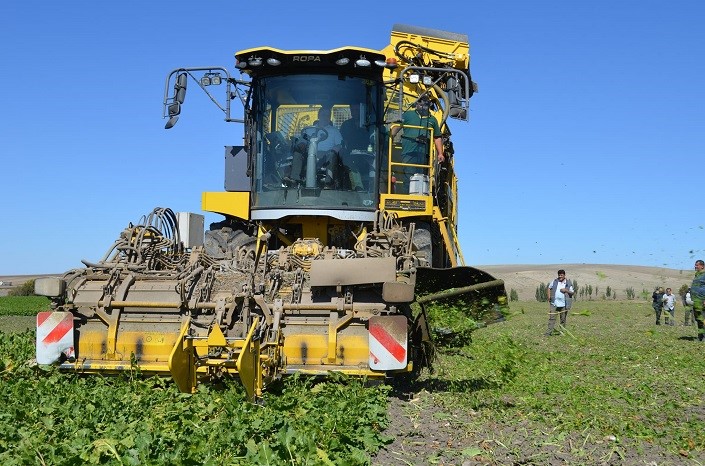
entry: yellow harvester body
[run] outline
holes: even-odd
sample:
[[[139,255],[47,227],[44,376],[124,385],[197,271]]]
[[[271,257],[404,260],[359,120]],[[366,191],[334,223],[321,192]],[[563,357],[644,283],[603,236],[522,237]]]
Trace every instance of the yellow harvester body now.
[[[458,241],[458,184],[449,121],[466,120],[475,86],[469,75],[469,47],[466,35],[395,24],[389,45],[380,50],[352,47],[324,50],[285,51],[267,46],[236,52],[236,67],[243,79],[234,79],[225,68],[179,68],[168,75],[164,103],[169,129],[180,115],[188,82],[195,81],[225,113],[226,121],[244,123],[244,145],[225,147],[225,191],[202,193],[202,208],[225,217],[203,233],[203,215],[158,209],[126,228],[102,260],[37,283],[37,292],[54,298],[54,312],[72,325],[59,340],[48,312],[38,318],[38,360],[43,363],[58,361],[62,368],[89,373],[110,373],[138,369],[143,373],[170,375],[184,392],[193,392],[199,382],[237,374],[252,399],[260,395],[268,383],[288,373],[324,375],[331,371],[378,379],[415,371],[429,365],[434,351],[423,304],[435,299],[461,297],[474,319],[490,319],[507,300],[502,282],[465,264]],[[240,96],[245,116],[240,120],[230,118],[230,102]],[[226,85],[226,102],[222,105],[209,93],[210,85]],[[440,164],[435,140],[441,137],[444,159]]]

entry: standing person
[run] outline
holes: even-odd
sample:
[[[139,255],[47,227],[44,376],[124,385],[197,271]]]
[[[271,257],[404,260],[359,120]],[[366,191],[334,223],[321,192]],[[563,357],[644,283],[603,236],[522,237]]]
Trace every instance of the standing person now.
[[[663,301],[664,291],[662,287],[657,287],[652,294],[652,306],[655,312],[656,318],[656,325],[660,325],[661,315],[663,307]]]
[[[393,127],[391,134],[395,136],[403,127],[402,144],[402,163],[418,165],[429,164],[430,136],[432,132],[438,162],[443,163],[445,159],[444,154],[442,136],[437,119],[430,112],[430,98],[424,94],[417,101],[413,110],[405,111],[402,116],[402,125]],[[408,192],[410,179],[413,174],[421,171],[421,168],[405,166],[395,170],[398,172],[397,179],[401,179],[404,184],[404,190]]]
[[[663,296],[663,307],[664,313],[665,325],[669,325],[673,326],[675,323],[675,310],[676,296],[672,293],[672,289],[670,288],[666,288],[666,292]]]
[[[569,279],[566,279],[566,274],[565,270],[561,269],[557,272],[558,277],[551,282],[548,286],[549,318],[548,329],[545,335],[549,336],[553,335],[557,313],[560,317],[560,324],[563,329],[566,325],[567,313],[571,307],[574,291],[572,283]]]
[[[698,330],[698,341],[705,342],[705,327],[703,319],[704,315],[703,303],[705,300],[705,262],[702,260],[696,260],[695,265],[695,274],[691,286],[691,293],[693,304],[693,311]]]
[[[691,290],[689,287],[684,297],[684,326],[688,326],[692,325],[691,320],[692,320],[694,324],[693,307],[693,303],[691,294]]]

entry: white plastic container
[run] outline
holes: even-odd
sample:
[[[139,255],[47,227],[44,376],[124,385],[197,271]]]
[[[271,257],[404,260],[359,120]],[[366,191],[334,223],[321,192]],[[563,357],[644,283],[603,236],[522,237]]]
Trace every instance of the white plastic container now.
[[[424,174],[413,174],[410,179],[409,188],[409,194],[424,195],[428,195],[430,187],[429,176]]]

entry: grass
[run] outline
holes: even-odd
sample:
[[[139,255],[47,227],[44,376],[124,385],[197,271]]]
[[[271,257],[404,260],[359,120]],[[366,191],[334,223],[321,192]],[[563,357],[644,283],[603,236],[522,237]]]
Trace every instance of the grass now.
[[[43,296],[6,296],[4,297],[0,297],[0,316],[34,316],[40,311],[49,310],[49,306],[50,300]]]
[[[515,315],[507,321],[476,331],[471,345],[459,351],[442,351],[437,372],[425,382],[430,386],[448,388],[432,391],[433,401],[465,415],[465,429],[486,437],[494,449],[512,457],[511,447],[522,430],[536,441],[571,450],[572,457],[591,457],[590,447],[608,442],[616,456],[629,450],[645,452],[655,449],[678,458],[702,458],[705,450],[705,390],[705,345],[695,342],[696,328],[683,326],[683,308],[677,308],[677,326],[655,326],[651,303],[630,301],[578,301],[570,312],[564,335],[544,337],[548,320],[546,303],[522,302],[511,304]],[[515,458],[523,458],[524,453],[517,451]],[[496,426],[492,431],[487,430],[488,425]]]

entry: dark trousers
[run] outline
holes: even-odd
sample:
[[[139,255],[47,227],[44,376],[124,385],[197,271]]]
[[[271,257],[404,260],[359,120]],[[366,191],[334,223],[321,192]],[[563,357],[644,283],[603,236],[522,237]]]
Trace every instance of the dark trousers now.
[[[703,301],[698,299],[694,299],[693,311],[695,320],[697,325],[698,333],[698,341],[705,341],[705,324],[704,319],[705,311],[702,309],[704,308]]]
[[[695,319],[694,319],[692,306],[685,306],[684,309],[684,315],[685,313],[684,320],[684,326],[688,326],[692,325],[690,321],[695,322]]]
[[[656,325],[660,325],[661,315],[663,307],[664,306],[660,303],[653,303],[652,305],[654,309],[656,317]]]
[[[555,328],[556,320],[556,316],[559,316],[560,320],[560,324],[562,327],[566,327],[567,316],[568,310],[564,307],[557,307],[551,304],[550,306],[549,315],[548,329],[545,335],[551,335]]]

